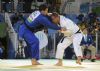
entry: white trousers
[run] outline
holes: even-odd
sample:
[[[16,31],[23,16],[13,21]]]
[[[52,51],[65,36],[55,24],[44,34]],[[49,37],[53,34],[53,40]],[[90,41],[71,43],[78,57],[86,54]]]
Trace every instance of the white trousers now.
[[[64,52],[67,47],[73,43],[75,53],[77,57],[79,56],[83,57],[82,52],[82,50],[80,44],[81,41],[83,36],[81,33],[76,33],[78,34],[75,34],[71,37],[65,37],[63,41],[61,40],[57,46],[56,57],[58,59],[63,59]]]

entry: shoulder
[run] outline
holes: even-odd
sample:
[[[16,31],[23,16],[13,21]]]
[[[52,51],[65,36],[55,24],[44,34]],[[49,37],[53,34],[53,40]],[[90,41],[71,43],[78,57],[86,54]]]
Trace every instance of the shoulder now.
[[[47,20],[49,19],[45,16],[41,14],[38,18],[42,20]]]
[[[62,15],[60,15],[60,19],[64,21],[73,23],[74,22],[70,19]]]

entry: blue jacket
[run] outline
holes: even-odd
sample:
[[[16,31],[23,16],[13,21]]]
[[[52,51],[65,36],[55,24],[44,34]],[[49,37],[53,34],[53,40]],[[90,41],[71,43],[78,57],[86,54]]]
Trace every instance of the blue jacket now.
[[[28,18],[27,19],[26,21],[25,21],[27,25],[31,28],[34,28],[41,24],[48,28],[50,28],[56,30],[60,30],[61,28],[54,24],[45,16],[41,14],[37,16],[33,21]]]
[[[87,37],[87,41],[85,41],[84,37],[82,38],[81,45],[88,45],[88,46],[92,44],[93,46],[94,42],[92,37],[93,36],[88,34]]]
[[[54,24],[45,16],[40,13],[34,20],[34,17],[31,16],[32,14],[28,17],[25,21],[25,24],[24,24],[21,25],[19,29],[19,35],[22,36],[23,36],[24,32],[28,29],[29,30],[25,25],[26,24],[27,26],[31,28],[35,28],[39,26],[39,25],[43,25],[48,28],[50,28],[56,30],[60,30],[62,28]],[[33,20],[32,21],[32,19],[33,19]]]

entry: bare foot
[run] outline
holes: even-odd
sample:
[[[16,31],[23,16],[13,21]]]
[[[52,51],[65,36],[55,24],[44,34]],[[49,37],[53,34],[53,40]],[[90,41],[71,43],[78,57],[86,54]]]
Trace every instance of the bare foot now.
[[[38,62],[32,62],[32,65],[44,65]]]
[[[76,63],[80,65],[82,64],[80,60],[76,60]]]
[[[39,63],[39,61],[38,63],[36,59],[32,59],[32,65],[43,65]]]
[[[38,62],[37,61],[37,65],[44,65],[42,64]]]
[[[81,65],[82,64],[81,61],[81,57],[79,56],[76,61],[77,64]]]
[[[59,62],[54,65],[56,66],[62,66],[63,65],[62,62]]]
[[[58,62],[54,65],[57,66],[62,66],[63,65],[62,60],[63,59],[58,59]]]

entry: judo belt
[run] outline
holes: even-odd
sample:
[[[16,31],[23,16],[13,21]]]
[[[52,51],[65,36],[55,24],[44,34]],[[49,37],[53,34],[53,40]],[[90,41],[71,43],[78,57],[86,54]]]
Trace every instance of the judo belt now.
[[[64,39],[65,38],[68,36],[64,36],[61,40],[60,42],[62,43]],[[80,29],[74,34],[81,33]]]
[[[80,29],[74,34],[81,33]]]

